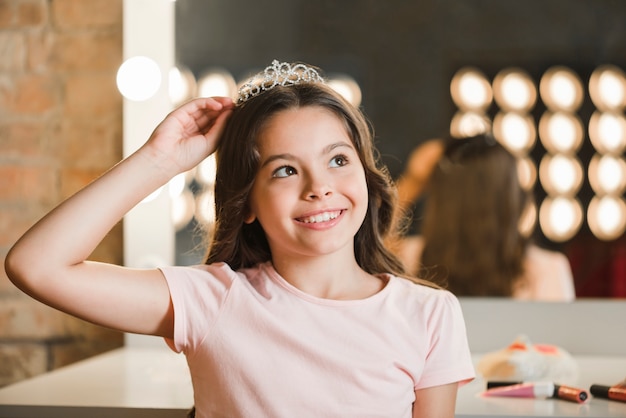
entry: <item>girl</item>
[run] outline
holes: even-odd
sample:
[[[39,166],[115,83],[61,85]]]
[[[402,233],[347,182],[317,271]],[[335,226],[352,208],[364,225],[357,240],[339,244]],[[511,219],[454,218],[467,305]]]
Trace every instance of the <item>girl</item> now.
[[[260,76],[243,85],[236,106],[227,98],[201,98],[181,106],[163,120],[143,147],[47,215],[18,241],[5,259],[9,278],[22,290],[49,305],[92,322],[123,331],[163,336],[172,349],[186,354],[192,378],[197,417],[292,417],[296,416],[387,417],[453,417],[458,383],[474,377],[459,303],[452,294],[421,281],[415,283],[401,277],[401,263],[383,246],[393,224],[394,194],[388,175],[377,166],[369,127],[361,112],[326,86],[316,70],[303,64],[274,63]],[[85,260],[111,227],[139,201],[179,173],[187,171],[215,151],[217,158],[215,198],[217,222],[206,265],[137,270]]]
[[[568,260],[562,253],[547,250],[532,244],[520,226],[531,199],[531,194],[521,186],[518,178],[516,157],[489,134],[482,134],[474,137],[439,141],[440,152],[430,176],[421,235],[406,238],[400,247],[400,256],[409,272],[429,277],[437,282],[446,281],[448,289],[459,296],[499,296],[548,301],[572,301],[575,297],[573,277]],[[405,184],[398,183],[399,188],[407,188]]]

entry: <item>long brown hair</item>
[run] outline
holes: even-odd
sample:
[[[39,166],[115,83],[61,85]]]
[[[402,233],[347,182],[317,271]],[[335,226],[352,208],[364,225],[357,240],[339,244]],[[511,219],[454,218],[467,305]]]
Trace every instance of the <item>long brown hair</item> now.
[[[520,184],[517,172],[516,158],[488,133],[470,138],[448,140],[444,153],[434,171],[430,181],[423,221],[422,234],[425,242],[421,260],[421,274],[439,283],[446,282],[449,290],[460,296],[511,296],[517,281],[523,274],[523,264],[528,237],[521,233],[519,227],[520,220],[531,196]]]
[[[293,108],[316,106],[329,110],[344,122],[347,132],[355,147],[364,168],[369,194],[368,210],[363,223],[357,233],[354,242],[357,263],[366,271],[372,274],[387,272],[399,275],[405,273],[402,264],[385,246],[385,240],[395,233],[393,219],[396,200],[395,188],[386,169],[380,165],[373,143],[371,127],[360,110],[349,103],[325,84],[319,83],[306,83],[288,86],[276,86],[236,106],[225,127],[216,154],[217,167],[215,189],[216,225],[205,263],[226,262],[234,269],[246,268],[271,259],[271,251],[262,227],[257,219],[249,225],[243,221],[249,213],[249,195],[258,169],[259,157],[256,139],[267,121],[278,112]]]

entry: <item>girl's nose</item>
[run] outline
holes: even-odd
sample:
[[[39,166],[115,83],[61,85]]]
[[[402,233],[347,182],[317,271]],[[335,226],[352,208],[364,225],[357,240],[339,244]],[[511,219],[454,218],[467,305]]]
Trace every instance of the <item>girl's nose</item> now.
[[[328,179],[322,176],[312,176],[308,178],[307,185],[305,189],[305,195],[307,199],[322,199],[331,195],[332,195],[332,188]]]

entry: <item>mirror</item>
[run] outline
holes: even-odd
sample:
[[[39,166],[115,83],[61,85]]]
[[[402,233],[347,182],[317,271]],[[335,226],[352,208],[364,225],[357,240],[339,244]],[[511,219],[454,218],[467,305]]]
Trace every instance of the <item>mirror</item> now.
[[[177,0],[175,7],[175,47],[177,63],[190,69],[196,77],[210,68],[220,67],[228,70],[238,81],[259,70],[273,58],[286,61],[299,60],[317,64],[327,72],[347,73],[358,82],[363,93],[361,106],[374,125],[377,144],[383,161],[395,178],[399,175],[411,150],[422,141],[447,134],[456,109],[450,95],[450,81],[455,72],[466,65],[479,68],[492,80],[501,69],[513,66],[522,67],[537,83],[542,73],[554,65],[566,66],[576,72],[586,84],[597,65],[612,64],[626,70],[626,25],[626,8],[616,1],[573,2],[565,0],[522,2],[460,2],[448,0],[366,2],[354,0],[313,2],[301,0],[207,2],[203,0]],[[564,252],[572,264],[578,297],[626,297],[626,236],[604,242],[593,235],[584,221],[577,235],[564,242],[552,242],[539,232],[536,239],[540,244]],[[179,262],[189,263],[199,258],[194,250],[199,243],[192,224],[177,234]],[[594,111],[592,100],[587,93],[577,114],[586,126]],[[594,151],[587,131],[578,155],[585,165],[590,161]],[[579,193],[579,200],[586,208],[594,193],[586,177]],[[543,104],[536,107],[530,114],[537,124],[546,108]],[[538,161],[546,151],[538,140],[532,155]],[[538,198],[545,198],[545,192],[540,188],[536,192]],[[418,203],[415,214],[421,210]]]

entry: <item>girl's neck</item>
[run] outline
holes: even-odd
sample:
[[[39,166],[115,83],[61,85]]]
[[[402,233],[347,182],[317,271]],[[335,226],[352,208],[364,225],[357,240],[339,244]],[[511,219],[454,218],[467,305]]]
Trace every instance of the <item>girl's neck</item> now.
[[[343,254],[335,254],[322,257],[304,257],[296,259],[292,257],[274,257],[273,264],[277,273],[293,286],[304,292],[316,297],[327,299],[345,300],[362,299],[373,295],[381,290],[386,283],[380,278],[365,272],[356,262],[354,256],[348,257]]]

